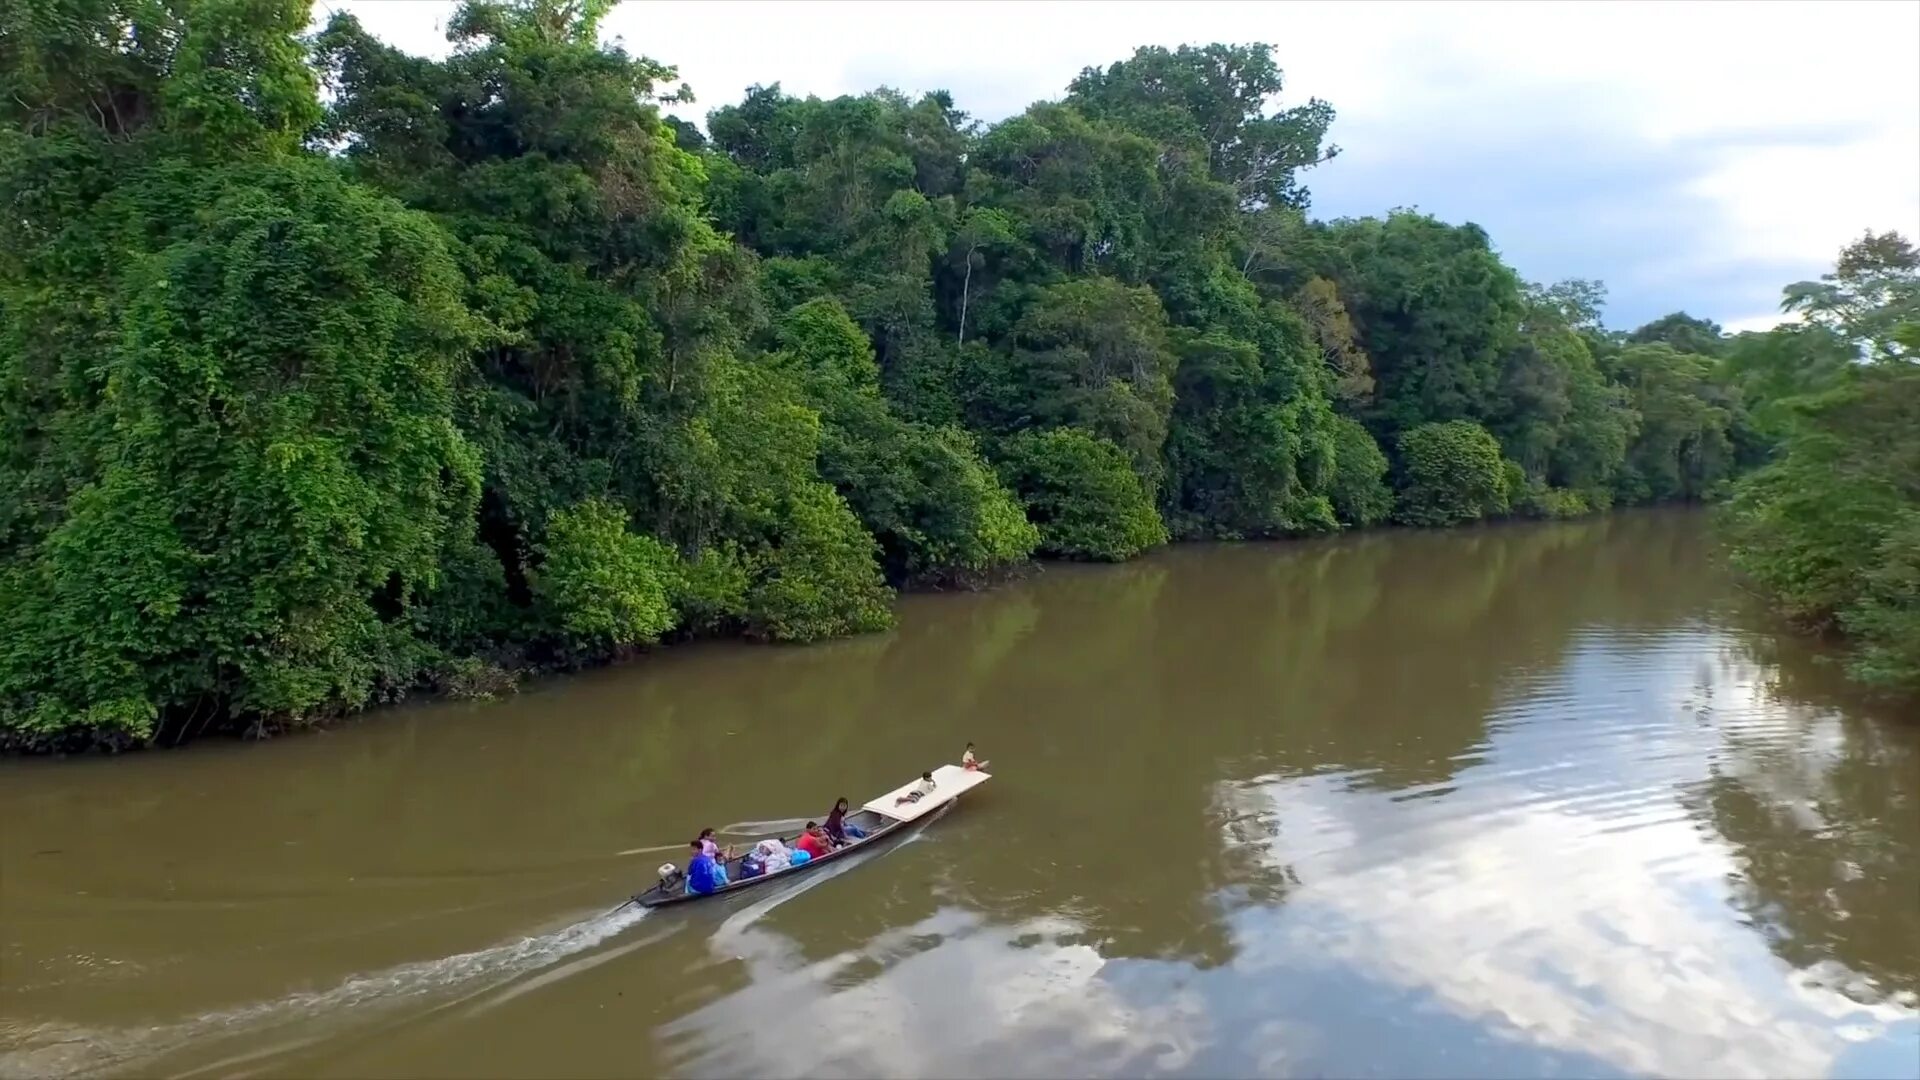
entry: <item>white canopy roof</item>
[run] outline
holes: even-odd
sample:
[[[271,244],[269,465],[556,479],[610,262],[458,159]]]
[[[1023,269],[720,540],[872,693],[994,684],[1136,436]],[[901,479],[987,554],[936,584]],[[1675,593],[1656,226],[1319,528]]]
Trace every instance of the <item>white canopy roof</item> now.
[[[916,802],[896,804],[897,799],[913,790],[920,781],[918,777],[864,804],[864,808],[902,821],[912,821],[943,805],[953,798],[983,783],[991,777],[984,771],[968,771],[957,765],[943,765],[931,771],[936,790]]]

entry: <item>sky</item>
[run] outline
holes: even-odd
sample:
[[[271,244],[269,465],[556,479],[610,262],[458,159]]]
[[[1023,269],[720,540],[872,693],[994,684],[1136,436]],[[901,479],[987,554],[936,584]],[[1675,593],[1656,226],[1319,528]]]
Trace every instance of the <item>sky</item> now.
[[[1508,262],[1530,281],[1598,277],[1609,287],[1608,325],[1625,330],[1680,309],[1740,331],[1777,323],[1781,286],[1826,272],[1843,246],[1869,228],[1920,237],[1920,2],[1894,0],[1740,3],[1553,2],[1131,2],[802,0],[626,0],[603,23],[603,37],[678,68],[697,102],[668,110],[696,123],[756,83],[826,97],[890,86],[910,94],[944,88],[976,119],[997,122],[1039,100],[1059,98],[1079,70],[1125,58],[1139,45],[1271,43],[1288,80],[1281,107],[1318,97],[1334,105],[1337,158],[1307,173],[1315,217],[1361,216],[1404,206],[1485,227]],[[444,24],[454,5],[440,0],[320,0],[314,11],[351,10],[382,39],[416,54],[444,54]]]

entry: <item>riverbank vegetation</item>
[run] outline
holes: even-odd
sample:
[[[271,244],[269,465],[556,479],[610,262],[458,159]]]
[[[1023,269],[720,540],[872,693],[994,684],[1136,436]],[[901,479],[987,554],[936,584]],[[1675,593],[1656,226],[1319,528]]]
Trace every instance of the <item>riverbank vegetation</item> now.
[[[1762,436],[1777,447],[1768,463],[1741,480],[1724,512],[1733,560],[1798,622],[1816,631],[1839,632],[1854,646],[1848,672],[1863,683],[1920,691],[1920,252],[1901,236],[1870,236],[1844,251],[1833,274],[1789,288],[1786,303],[1806,314],[1806,326],[1740,339],[1726,357],[1731,380],[1756,404],[1752,413]]]
[[[658,112],[689,95],[668,66],[599,43],[606,0],[464,4],[443,60],[404,55],[342,15],[308,37],[305,0],[25,0],[0,19],[0,468],[0,745],[31,748],[173,742],[205,730],[295,726],[424,688],[487,688],[506,670],[586,664],[691,634],[801,641],[886,627],[894,588],[987,583],[1033,557],[1124,560],[1169,539],[1289,537],[1394,521],[1414,525],[1583,514],[1622,504],[1715,498],[1756,465],[1734,503],[1743,565],[1805,617],[1861,636],[1863,675],[1894,679],[1913,666],[1920,573],[1910,336],[1912,249],[1886,236],[1850,248],[1833,280],[1792,291],[1807,325],[1739,338],[1680,314],[1625,334],[1603,329],[1598,282],[1527,283],[1503,262],[1484,230],[1410,211],[1332,222],[1309,217],[1308,170],[1334,153],[1328,103],[1280,104],[1283,76],[1267,46],[1150,49],[1073,79],[1064,97],[993,124],[974,121],[945,93],[802,99],[759,85],[697,127]]]

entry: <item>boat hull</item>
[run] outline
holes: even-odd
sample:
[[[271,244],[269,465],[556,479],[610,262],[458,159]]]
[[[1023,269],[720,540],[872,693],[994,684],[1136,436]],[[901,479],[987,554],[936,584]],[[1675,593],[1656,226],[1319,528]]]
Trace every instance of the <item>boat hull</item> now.
[[[867,835],[807,862],[743,880],[730,880],[728,885],[708,893],[692,893],[685,891],[684,879],[664,880],[632,897],[632,902],[646,908],[666,907],[730,896],[778,881],[786,881],[820,867],[843,860],[855,852],[868,849],[907,830],[914,822],[885,818],[875,813],[872,817],[883,819],[871,825],[862,820],[870,816],[866,813],[849,816],[849,823],[867,829]],[[730,879],[737,873],[741,858],[727,861]],[[790,848],[796,837],[781,838]],[[958,798],[950,798],[942,805],[952,805]]]

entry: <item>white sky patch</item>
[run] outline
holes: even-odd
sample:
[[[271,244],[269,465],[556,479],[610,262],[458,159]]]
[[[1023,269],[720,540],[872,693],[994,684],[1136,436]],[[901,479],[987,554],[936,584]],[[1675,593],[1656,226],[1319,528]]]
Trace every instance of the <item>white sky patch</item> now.
[[[1081,68],[1126,58],[1137,45],[1261,41],[1274,44],[1289,82],[1283,105],[1321,96],[1339,111],[1331,137],[1349,157],[1307,178],[1323,210],[1346,179],[1370,170],[1405,170],[1392,189],[1402,203],[1496,225],[1511,208],[1511,185],[1474,199],[1475,184],[1427,193],[1406,148],[1513,146],[1472,163],[1490,176],[1529,170],[1528,157],[1582,145],[1617,146],[1650,162],[1685,162],[1689,173],[1670,192],[1621,187],[1596,208],[1586,193],[1555,192],[1551,175],[1526,196],[1535,203],[1577,205],[1582,216],[1611,221],[1657,204],[1702,205],[1688,229],[1650,228],[1642,252],[1583,262],[1583,236],[1513,237],[1490,225],[1497,243],[1528,252],[1520,272],[1535,279],[1581,274],[1620,282],[1628,319],[1648,318],[1658,268],[1678,267],[1671,304],[1721,321],[1750,321],[1777,305],[1780,287],[1830,265],[1840,248],[1869,228],[1920,234],[1920,3],[1629,4],[1609,2],[1513,3],[1098,3],[1037,0],[1015,4],[630,0],[607,17],[605,35],[679,69],[699,100],[671,111],[695,122],[757,83],[827,97],[890,85],[908,93],[947,88],[961,108],[986,121],[1000,120],[1037,100],[1060,97]],[[352,10],[380,37],[412,52],[442,54],[450,1],[325,0],[314,11]],[[1341,213],[1380,213],[1391,208],[1339,205]],[[1746,268],[1730,285],[1728,264]]]
[[[1779,326],[1802,321],[1797,315],[1774,313],[1762,313],[1730,320],[1723,325],[1723,329],[1730,334],[1737,334],[1745,332],[1763,332]]]

